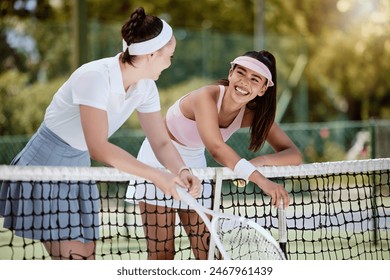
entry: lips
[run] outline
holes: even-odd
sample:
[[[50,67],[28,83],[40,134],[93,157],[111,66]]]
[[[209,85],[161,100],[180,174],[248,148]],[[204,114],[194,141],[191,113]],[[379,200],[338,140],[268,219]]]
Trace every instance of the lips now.
[[[249,92],[242,88],[236,86],[235,88],[236,92],[237,92],[242,95],[248,95],[249,93]]]

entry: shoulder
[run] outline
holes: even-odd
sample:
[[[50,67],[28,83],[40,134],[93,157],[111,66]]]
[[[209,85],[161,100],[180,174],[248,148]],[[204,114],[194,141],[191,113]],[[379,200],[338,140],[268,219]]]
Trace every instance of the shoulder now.
[[[91,61],[84,64],[79,67],[76,71],[83,72],[93,71],[98,72],[103,72],[107,70],[110,66],[112,64],[115,62],[115,58],[111,57],[113,58],[104,58],[96,60]]]
[[[109,75],[108,71],[108,67],[109,59],[102,59],[98,60],[92,61],[82,65],[77,69],[76,69],[72,75],[74,78],[78,79],[80,78],[85,79],[92,80],[95,82],[109,81],[108,80]]]
[[[108,57],[95,60],[88,62],[80,66],[74,73],[82,74],[86,73],[90,73],[91,72],[96,74],[94,75],[99,75],[108,76],[110,72],[115,72],[120,71],[118,57],[118,55],[113,57]],[[119,73],[114,73],[117,74]]]
[[[218,85],[208,85],[199,88],[187,94],[187,95],[180,99],[180,109],[183,115],[191,120],[195,120],[195,115],[199,113],[204,114],[212,112],[218,109],[216,105],[218,100],[220,90]]]
[[[220,86],[216,85],[207,85],[202,87],[201,87],[194,91],[189,94],[189,95],[193,102],[194,101],[209,101],[213,100],[216,102],[217,102],[219,97],[220,91]]]

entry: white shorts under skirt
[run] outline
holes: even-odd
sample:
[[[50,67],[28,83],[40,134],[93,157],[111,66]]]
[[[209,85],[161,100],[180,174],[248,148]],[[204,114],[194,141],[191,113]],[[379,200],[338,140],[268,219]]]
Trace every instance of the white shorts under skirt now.
[[[172,208],[186,209],[189,206],[175,199],[170,196],[166,195],[159,189],[152,184],[144,184],[143,180],[139,185],[134,181],[129,184],[126,195],[126,201],[130,203],[138,203],[139,201],[143,201],[149,204],[164,206]],[[206,168],[207,165],[204,148],[189,148],[172,141],[182,157],[186,165],[187,166],[193,168]],[[145,139],[139,151],[137,159],[144,163],[157,168],[164,168],[157,159],[152,150],[149,141]],[[208,181],[202,181],[201,194],[197,201],[209,209],[212,204],[212,184]]]

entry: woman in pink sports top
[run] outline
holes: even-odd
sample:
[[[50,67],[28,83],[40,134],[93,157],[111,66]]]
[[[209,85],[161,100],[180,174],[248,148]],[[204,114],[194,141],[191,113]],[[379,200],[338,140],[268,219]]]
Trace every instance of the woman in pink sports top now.
[[[277,206],[282,197],[286,207],[289,203],[289,196],[286,190],[280,185],[269,180],[256,170],[256,166],[271,165],[295,165],[300,164],[302,160],[300,152],[291,140],[274,121],[276,109],[276,69],[274,56],[267,51],[251,51],[233,60],[227,79],[218,81],[216,85],[208,85],[193,91],[179,99],[167,112],[166,121],[167,128],[171,138],[181,155],[187,166],[194,168],[206,168],[205,150],[206,148],[217,162],[233,170],[239,177],[254,183],[271,197],[273,206]],[[174,259],[174,244],[175,214],[178,214],[190,238],[194,254],[197,259],[207,259],[209,233],[203,224],[199,226],[200,219],[195,211],[188,211],[187,206],[168,197],[154,188],[143,190],[137,187],[133,194],[129,189],[130,196],[144,200],[139,202],[143,216],[145,233],[148,237],[148,253],[149,259]],[[234,132],[243,127],[250,127],[250,138],[249,149],[255,152],[267,141],[276,153],[256,157],[248,161],[240,157],[226,142]],[[138,159],[143,162],[155,166],[161,166],[153,152],[146,138],[138,154]],[[207,207],[211,207],[211,185],[204,184],[200,201]]]

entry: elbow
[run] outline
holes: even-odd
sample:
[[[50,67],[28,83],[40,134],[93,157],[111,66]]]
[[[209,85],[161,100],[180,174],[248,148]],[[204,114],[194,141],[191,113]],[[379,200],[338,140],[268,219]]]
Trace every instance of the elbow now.
[[[294,165],[299,165],[303,164],[303,159],[300,153],[296,158]]]
[[[218,147],[214,147],[212,148],[208,148],[208,151],[212,158],[219,163],[223,165],[227,164],[223,162],[223,158],[222,154],[223,154],[219,148]]]
[[[300,149],[296,148],[293,150],[292,165],[299,165],[303,163],[303,159],[302,154],[299,150]]]
[[[219,162],[218,157],[218,153],[214,150],[208,150],[210,154],[213,159]]]
[[[100,154],[99,149],[91,148],[88,149],[91,159],[92,159],[99,162],[103,162],[103,159],[101,153]]]
[[[104,146],[96,145],[88,145],[88,151],[91,159],[104,164],[109,164],[107,160]]]

